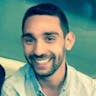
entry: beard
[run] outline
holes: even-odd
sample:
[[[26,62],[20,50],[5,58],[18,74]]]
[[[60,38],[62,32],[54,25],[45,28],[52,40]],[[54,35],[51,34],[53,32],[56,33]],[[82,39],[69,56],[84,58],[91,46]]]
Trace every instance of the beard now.
[[[62,63],[64,59],[64,53],[63,51],[61,56],[60,54],[57,58],[56,55],[52,53],[49,55],[43,54],[39,56],[38,56],[34,54],[32,54],[28,56],[25,55],[25,57],[27,61],[31,67],[34,71],[36,75],[36,76],[41,77],[48,77],[54,74],[58,69]],[[40,60],[44,59],[48,58],[49,58],[49,62],[50,60],[52,64],[51,65],[50,69],[46,72],[45,73],[39,72],[38,71],[35,67],[36,63],[36,60]]]

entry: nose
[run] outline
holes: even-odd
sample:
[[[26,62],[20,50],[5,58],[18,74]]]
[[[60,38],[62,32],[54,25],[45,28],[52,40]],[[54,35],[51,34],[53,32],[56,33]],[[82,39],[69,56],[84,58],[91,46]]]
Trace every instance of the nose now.
[[[42,42],[36,42],[36,44],[35,44],[33,53],[38,56],[39,56],[45,53],[45,44]]]

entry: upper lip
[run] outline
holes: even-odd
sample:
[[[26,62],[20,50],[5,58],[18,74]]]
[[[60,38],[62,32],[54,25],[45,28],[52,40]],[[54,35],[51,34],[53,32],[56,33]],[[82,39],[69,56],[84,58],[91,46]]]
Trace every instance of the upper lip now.
[[[33,61],[36,63],[42,63],[40,64],[46,63],[51,60],[51,57],[47,57],[45,58],[33,58]]]

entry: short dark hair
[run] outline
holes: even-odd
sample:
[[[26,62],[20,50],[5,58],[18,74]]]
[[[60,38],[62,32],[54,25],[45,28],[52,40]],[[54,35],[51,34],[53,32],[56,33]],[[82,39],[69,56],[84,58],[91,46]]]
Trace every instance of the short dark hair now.
[[[41,4],[31,7],[27,10],[24,16],[22,23],[22,33],[24,30],[24,25],[26,21],[26,19],[30,17],[30,16],[37,15],[46,15],[57,16],[59,18],[61,25],[62,30],[63,30],[65,36],[69,31],[69,28],[67,19],[64,13],[60,8],[53,4],[49,3],[41,3]]]

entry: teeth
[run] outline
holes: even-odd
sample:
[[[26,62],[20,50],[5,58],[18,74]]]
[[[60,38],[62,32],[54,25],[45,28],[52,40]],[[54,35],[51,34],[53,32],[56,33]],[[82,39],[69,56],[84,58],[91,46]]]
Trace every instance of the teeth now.
[[[49,61],[49,57],[48,59],[40,60],[36,60],[37,63],[43,64],[48,62]]]

